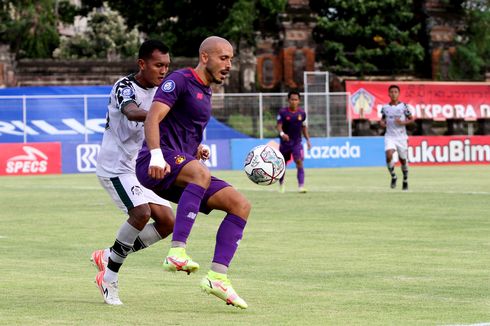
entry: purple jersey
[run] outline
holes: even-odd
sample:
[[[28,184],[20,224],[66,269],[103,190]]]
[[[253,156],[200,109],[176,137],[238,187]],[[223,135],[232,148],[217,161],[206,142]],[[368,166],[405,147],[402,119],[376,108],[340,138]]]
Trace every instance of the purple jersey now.
[[[200,79],[192,68],[187,68],[173,72],[167,76],[156,92],[153,101],[161,102],[169,106],[171,109],[159,125],[160,135],[160,147],[164,150],[177,150],[195,156],[197,152],[198,147],[202,140],[204,130],[211,116],[211,88],[204,85]],[[145,142],[142,149],[143,152],[149,151]]]
[[[295,111],[292,111],[287,107],[280,109],[279,113],[277,117],[277,122],[282,124],[282,129],[289,137],[288,143],[281,139],[281,145],[293,146],[301,143],[302,138],[302,134],[303,124],[306,119],[306,115],[305,111],[299,108]]]

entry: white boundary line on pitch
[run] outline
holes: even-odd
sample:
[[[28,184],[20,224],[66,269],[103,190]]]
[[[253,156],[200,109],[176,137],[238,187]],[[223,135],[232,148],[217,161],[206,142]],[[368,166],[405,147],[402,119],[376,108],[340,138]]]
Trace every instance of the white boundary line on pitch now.
[[[0,239],[4,238],[8,238],[5,236],[1,236],[0,234]]]
[[[490,322],[482,322],[484,323],[468,324],[459,324],[443,325],[444,326],[490,326]]]
[[[344,192],[357,193],[373,192],[382,193],[402,193],[401,189],[395,190],[391,189],[379,188],[354,188],[348,189],[343,187],[339,189],[338,187],[334,187],[330,189],[326,189],[310,188],[307,187],[308,192],[315,193],[340,193]],[[435,191],[425,190],[410,190],[405,193],[426,193],[449,194],[476,195],[490,195],[490,192],[483,192],[447,191],[441,191],[433,190]],[[263,192],[261,191],[272,192],[279,192],[274,185],[269,186],[271,187],[265,186],[263,188],[253,187],[237,187],[238,190],[254,191]],[[286,193],[290,192],[294,193],[298,190],[292,189],[290,190],[286,189]]]

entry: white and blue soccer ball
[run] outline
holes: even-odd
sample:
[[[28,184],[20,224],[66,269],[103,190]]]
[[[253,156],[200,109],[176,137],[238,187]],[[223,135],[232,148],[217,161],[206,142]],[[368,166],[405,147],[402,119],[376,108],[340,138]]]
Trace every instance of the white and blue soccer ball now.
[[[286,167],[285,161],[283,156],[279,151],[268,145],[259,145],[250,150],[246,157],[244,164],[244,170],[249,179],[253,182],[259,185],[270,185],[276,182],[284,175]]]

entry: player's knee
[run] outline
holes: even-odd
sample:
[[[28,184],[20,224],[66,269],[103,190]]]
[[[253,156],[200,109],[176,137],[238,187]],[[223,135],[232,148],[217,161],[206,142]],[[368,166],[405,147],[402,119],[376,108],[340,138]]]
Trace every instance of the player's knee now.
[[[202,187],[207,189],[210,185],[211,177],[210,171],[199,163],[198,164],[194,164],[189,174],[190,182],[202,186]]]
[[[233,206],[237,211],[236,215],[237,215],[247,220],[251,210],[251,206],[252,208],[250,201],[244,197],[242,197],[233,204]]]
[[[146,224],[149,221],[151,213],[150,207],[147,205],[139,205],[129,210],[128,215],[129,213],[129,218],[132,223],[131,224],[139,229],[142,229]]]

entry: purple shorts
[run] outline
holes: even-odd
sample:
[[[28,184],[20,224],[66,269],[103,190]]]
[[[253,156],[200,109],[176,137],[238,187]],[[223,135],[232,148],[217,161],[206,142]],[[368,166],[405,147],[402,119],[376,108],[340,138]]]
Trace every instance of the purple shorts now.
[[[295,145],[285,145],[281,144],[279,149],[282,154],[284,157],[286,164],[290,160],[292,156],[295,161],[300,160],[304,160],[304,156],[303,147],[301,143],[299,143]]]
[[[161,197],[175,203],[178,203],[184,189],[184,188],[176,186],[174,184],[177,177],[183,167],[192,160],[196,160],[193,156],[179,151],[166,151],[162,150],[165,160],[170,166],[171,172],[162,179],[153,179],[148,174],[148,168],[151,156],[149,152],[144,153],[140,152],[136,162],[136,174],[138,179],[143,186],[152,190]],[[201,202],[200,212],[207,214],[213,210],[207,206],[208,199],[214,194],[220,190],[231,185],[226,182],[211,175],[211,180],[210,185],[207,189]]]

